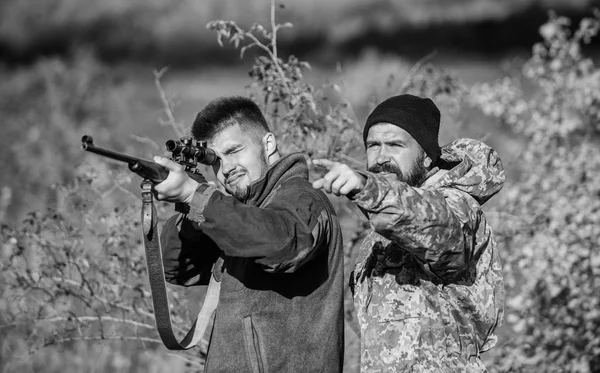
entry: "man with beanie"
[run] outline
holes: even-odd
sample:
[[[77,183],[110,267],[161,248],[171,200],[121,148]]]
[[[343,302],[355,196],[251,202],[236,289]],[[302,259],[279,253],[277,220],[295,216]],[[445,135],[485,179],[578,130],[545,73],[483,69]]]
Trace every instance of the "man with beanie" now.
[[[372,229],[361,245],[357,263],[350,281],[361,330],[361,372],[486,372],[479,355],[494,346],[497,339],[495,334],[503,318],[504,286],[495,238],[481,206],[503,187],[504,172],[497,153],[482,142],[470,139],[459,139],[441,148],[438,144],[440,112],[431,99],[399,94],[379,104],[367,118],[363,135],[367,158],[367,172],[357,171],[344,164],[327,160],[315,160],[314,163],[329,168],[328,173],[313,183],[313,187],[338,195],[344,195],[357,204],[369,220]]]

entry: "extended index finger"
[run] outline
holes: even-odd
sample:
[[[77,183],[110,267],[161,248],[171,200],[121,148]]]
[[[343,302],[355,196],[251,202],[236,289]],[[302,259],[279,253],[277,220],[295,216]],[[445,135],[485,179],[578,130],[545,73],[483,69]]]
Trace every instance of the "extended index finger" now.
[[[311,161],[313,164],[327,168],[329,171],[339,163],[337,162],[326,159],[315,159]]]

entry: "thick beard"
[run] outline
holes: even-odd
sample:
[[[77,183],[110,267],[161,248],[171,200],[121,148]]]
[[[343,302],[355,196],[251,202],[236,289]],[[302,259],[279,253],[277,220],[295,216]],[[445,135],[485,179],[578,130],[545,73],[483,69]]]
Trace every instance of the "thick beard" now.
[[[247,200],[250,194],[251,187],[252,183],[243,187],[234,187],[234,189],[229,191],[232,196],[238,200],[243,202]],[[262,164],[262,168],[261,177],[265,174],[268,168],[268,165],[265,152],[263,151],[260,156],[260,160]]]
[[[423,163],[424,157],[423,153],[414,163],[409,171],[406,175],[394,164],[390,163],[386,163],[382,165],[378,164],[372,166],[367,170],[375,173],[386,172],[392,173],[397,176],[399,180],[404,182],[413,187],[418,187],[422,185],[426,178],[428,171]]]

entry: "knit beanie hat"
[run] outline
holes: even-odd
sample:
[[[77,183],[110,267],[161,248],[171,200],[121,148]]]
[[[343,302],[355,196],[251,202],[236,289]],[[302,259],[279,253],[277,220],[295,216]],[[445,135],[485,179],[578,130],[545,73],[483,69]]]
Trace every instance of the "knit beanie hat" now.
[[[435,165],[441,153],[438,141],[438,137],[440,121],[440,111],[430,98],[422,98],[406,94],[391,97],[379,104],[368,117],[363,132],[363,140],[365,144],[370,127],[379,123],[387,123],[395,125],[405,130],[418,142],[425,152],[432,160]]]

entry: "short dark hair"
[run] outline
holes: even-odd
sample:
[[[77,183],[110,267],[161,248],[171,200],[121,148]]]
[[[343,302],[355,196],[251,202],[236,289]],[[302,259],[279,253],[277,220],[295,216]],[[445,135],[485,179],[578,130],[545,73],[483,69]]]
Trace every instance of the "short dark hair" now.
[[[210,102],[197,114],[192,127],[192,134],[195,139],[200,140],[210,140],[218,133],[224,129],[236,125],[240,125],[241,129],[251,134],[256,141],[260,141],[263,135],[270,132],[267,122],[258,105],[249,98],[241,96],[232,96],[230,97],[220,97]]]

